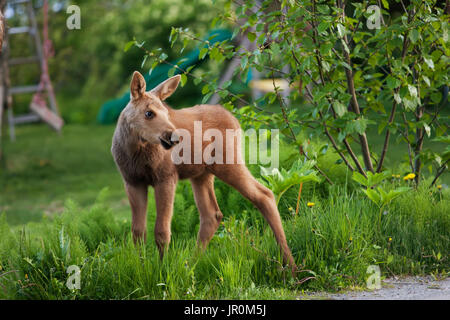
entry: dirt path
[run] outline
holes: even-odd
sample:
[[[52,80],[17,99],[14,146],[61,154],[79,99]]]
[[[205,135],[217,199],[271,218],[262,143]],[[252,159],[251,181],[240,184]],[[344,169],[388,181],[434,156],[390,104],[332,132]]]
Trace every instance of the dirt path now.
[[[378,290],[368,291],[350,291],[345,293],[333,294],[325,294],[313,295],[317,298],[321,298],[337,300],[450,300],[450,278],[438,281],[434,280],[430,277],[408,277],[406,278],[392,279],[387,279],[382,282],[382,288]]]

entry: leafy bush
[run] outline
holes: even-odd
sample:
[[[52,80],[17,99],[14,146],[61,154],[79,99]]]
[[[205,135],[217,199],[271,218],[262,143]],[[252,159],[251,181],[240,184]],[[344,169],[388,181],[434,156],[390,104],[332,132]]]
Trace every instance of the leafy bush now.
[[[281,1],[275,4],[271,1],[246,1],[235,6],[233,0],[228,0],[222,13],[211,23],[215,26],[235,18],[234,35],[249,39],[250,45],[236,46],[227,42],[211,44],[181,28],[172,28],[170,41],[172,46],[178,41],[183,41],[182,50],[191,41],[202,42],[201,56],[209,55],[217,64],[232,58],[241,62],[233,74],[245,80],[252,69],[273,82],[273,91],[254,101],[249,101],[228,89],[233,81],[221,82],[215,73],[205,73],[200,76],[176,66],[186,81],[188,74],[194,78],[194,83],[203,85],[204,103],[215,93],[221,97],[223,104],[245,122],[254,127],[266,126],[280,128],[286,139],[298,150],[299,156],[310,159],[304,141],[298,140],[299,132],[326,136],[335,152],[351,172],[355,171],[366,177],[368,172],[379,173],[385,169],[384,164],[389,148],[391,135],[397,134],[400,142],[407,147],[407,163],[415,176],[416,185],[422,178],[423,165],[434,165],[434,182],[447,169],[450,155],[447,149],[431,151],[429,138],[437,138],[442,142],[446,142],[448,116],[443,111],[448,102],[448,76],[447,67],[449,63],[448,32],[448,18],[443,2],[439,5],[435,0],[423,1],[412,1],[399,12],[390,11],[388,1],[382,2],[383,6],[375,8],[380,15],[372,15],[374,8],[369,1],[362,3],[356,2],[346,5],[346,1]],[[369,141],[367,132],[372,129],[385,136],[380,151],[376,153]],[[276,81],[277,76],[285,79],[290,83],[289,105]],[[153,61],[153,65],[166,62],[153,50],[146,50],[145,57]],[[333,183],[323,168],[316,166],[316,170],[331,184]]]

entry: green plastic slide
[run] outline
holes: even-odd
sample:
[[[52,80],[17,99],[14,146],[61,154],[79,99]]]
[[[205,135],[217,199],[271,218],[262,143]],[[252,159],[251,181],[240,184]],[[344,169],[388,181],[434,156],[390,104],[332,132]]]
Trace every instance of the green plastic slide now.
[[[130,98],[130,94],[128,90],[122,97],[105,102],[102,106],[97,116],[97,121],[101,124],[110,124],[116,122],[121,112],[129,102]],[[161,64],[154,69],[151,74],[144,75],[146,82],[147,88],[153,88],[168,78],[168,72],[173,66],[166,64]],[[170,63],[173,64],[178,64],[179,67],[184,70],[189,67],[194,65],[197,66],[206,59],[199,59],[200,50],[203,46],[197,48],[178,60]],[[205,39],[209,41],[211,45],[215,43],[231,39],[232,35],[230,31],[223,29],[218,29],[209,32]],[[176,69],[175,74],[179,74],[180,70]]]

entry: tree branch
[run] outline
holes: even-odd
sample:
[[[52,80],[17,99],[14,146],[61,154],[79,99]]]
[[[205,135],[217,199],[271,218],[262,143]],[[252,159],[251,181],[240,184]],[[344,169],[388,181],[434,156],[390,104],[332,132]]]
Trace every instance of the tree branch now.
[[[288,118],[286,112],[285,103],[283,98],[279,93],[278,88],[276,85],[274,75],[272,71],[272,80],[274,89],[277,97],[280,102],[280,107],[282,111],[283,118],[290,132],[292,140],[296,142],[297,142],[297,140],[294,132],[291,126]],[[333,185],[333,183],[327,175],[315,164],[314,167],[327,181],[329,184]],[[299,153],[305,157],[306,159],[310,160],[306,153],[304,151],[301,145],[298,146],[299,150]]]
[[[359,119],[361,113],[360,110],[356,95],[356,90],[355,90],[353,74],[352,70],[345,68],[345,72],[347,80],[348,87],[348,91],[351,96],[351,103],[353,110],[357,115]],[[370,150],[365,132],[361,133],[363,134],[358,134],[361,145],[361,149],[366,168],[368,170],[372,172],[374,171],[372,162],[370,154]],[[352,64],[350,57],[349,52],[347,52],[343,46],[342,50],[346,62],[351,68]],[[345,5],[339,0],[338,1],[338,5],[342,11],[342,19],[345,19]],[[342,40],[349,49],[349,44],[346,36],[344,33]]]
[[[390,131],[389,127],[393,122],[396,112],[397,102],[395,98],[393,104],[391,111],[389,119],[384,142],[383,147],[380,158],[377,168],[376,172],[380,172],[388,149],[390,137]],[[406,31],[403,35],[403,44],[401,58],[402,64],[405,58],[408,46],[409,45],[408,40],[408,35]],[[389,56],[386,56],[388,60],[388,65],[390,74],[394,73],[392,71],[391,64]],[[401,87],[397,87],[394,91],[394,95],[399,93]],[[411,10],[408,14],[408,23],[410,22],[411,16]]]
[[[431,188],[434,184],[435,184],[437,180],[442,174],[443,173],[445,172],[447,163],[450,161],[450,159],[446,161],[437,171],[437,173],[435,177],[430,185]]]

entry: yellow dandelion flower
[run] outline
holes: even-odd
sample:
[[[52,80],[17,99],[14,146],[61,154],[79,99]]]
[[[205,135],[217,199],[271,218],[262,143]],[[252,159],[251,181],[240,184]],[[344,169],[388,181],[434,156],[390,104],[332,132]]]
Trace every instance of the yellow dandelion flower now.
[[[414,179],[416,176],[414,173],[411,173],[407,175],[402,179],[406,181],[409,180]]]
[[[26,273],[25,275],[25,279],[28,279],[28,275]]]
[[[388,240],[390,243],[392,241],[392,237],[389,237]]]
[[[311,207],[315,206],[315,203],[313,202],[307,202],[307,206],[311,208]]]
[[[437,185],[437,187],[438,189],[442,189],[442,185]]]
[[[352,241],[353,240],[351,236],[349,239],[349,241]]]

